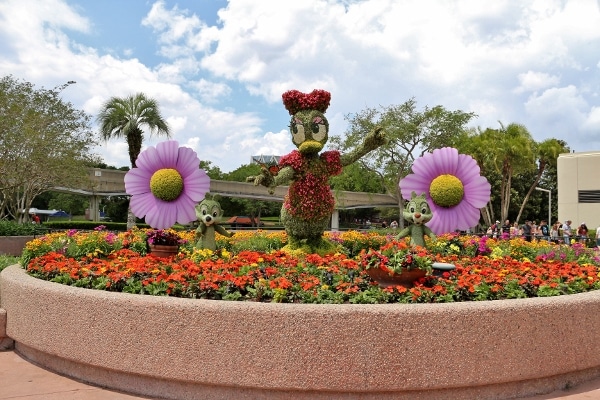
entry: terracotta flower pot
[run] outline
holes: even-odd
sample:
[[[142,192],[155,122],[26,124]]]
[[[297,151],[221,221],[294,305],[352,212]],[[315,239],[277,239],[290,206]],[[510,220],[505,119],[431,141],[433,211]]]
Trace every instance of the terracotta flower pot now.
[[[150,254],[151,254],[158,257],[171,257],[177,255],[179,247],[178,245],[151,245],[153,244],[149,245],[150,249]]]
[[[425,277],[427,272],[421,269],[409,269],[403,268],[401,274],[393,273],[377,268],[365,269],[371,279],[377,283],[380,287],[384,288],[392,286],[402,286],[410,289],[418,279]]]

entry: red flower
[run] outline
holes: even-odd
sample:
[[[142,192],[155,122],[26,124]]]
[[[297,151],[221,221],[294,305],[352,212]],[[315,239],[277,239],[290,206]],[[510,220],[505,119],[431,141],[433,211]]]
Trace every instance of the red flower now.
[[[335,202],[329,186],[329,176],[341,173],[342,169],[340,153],[336,151],[322,152],[318,158],[307,157],[295,150],[280,158],[280,167],[290,166],[295,171],[295,179],[290,186],[284,202],[284,206],[290,215],[303,220],[315,220],[329,218],[334,208]]]
[[[302,110],[316,110],[324,113],[330,104],[331,94],[324,90],[315,89],[311,93],[307,94],[301,92],[297,90],[291,90],[283,93],[282,98],[285,107],[291,115],[293,115]]]

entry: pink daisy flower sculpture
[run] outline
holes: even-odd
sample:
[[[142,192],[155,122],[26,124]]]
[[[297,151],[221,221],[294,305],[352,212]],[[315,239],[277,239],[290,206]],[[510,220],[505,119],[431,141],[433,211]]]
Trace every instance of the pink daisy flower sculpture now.
[[[127,172],[124,178],[126,192],[131,195],[130,206],[134,215],[139,218],[145,217],[146,222],[155,229],[166,229],[172,227],[176,222],[186,224],[196,219],[195,210],[195,205],[203,199],[205,195],[210,189],[210,179],[204,171],[198,167],[200,162],[195,151],[189,148],[179,146],[178,141],[167,141],[156,144],[156,148],[150,147],[140,153],[136,161],[136,167]]]
[[[480,175],[480,169],[476,161],[469,155],[459,154],[457,149],[446,147],[427,153],[415,161],[412,167],[413,173],[408,175],[399,182],[401,193],[404,199],[410,200],[413,190],[418,195],[424,193],[433,213],[432,219],[426,224],[436,235],[461,230],[465,230],[477,225],[480,217],[480,208],[484,207],[490,199],[491,186],[485,177]]]

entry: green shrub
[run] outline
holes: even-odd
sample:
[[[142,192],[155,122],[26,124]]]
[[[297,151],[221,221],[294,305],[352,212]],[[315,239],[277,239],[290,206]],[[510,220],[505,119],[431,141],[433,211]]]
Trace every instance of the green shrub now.
[[[43,225],[41,225],[30,223],[20,223],[13,221],[0,220],[0,236],[23,236],[38,235],[44,233],[46,230]]]
[[[0,255],[0,272],[7,267],[11,265],[18,264],[19,262],[19,257],[10,256],[4,255]]]

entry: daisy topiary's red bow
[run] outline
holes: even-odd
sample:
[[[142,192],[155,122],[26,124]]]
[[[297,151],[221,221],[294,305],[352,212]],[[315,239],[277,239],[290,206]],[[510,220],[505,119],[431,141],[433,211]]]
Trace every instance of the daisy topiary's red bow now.
[[[324,113],[328,107],[330,103],[331,96],[330,92],[324,90],[316,89],[310,93],[306,94],[296,90],[290,90],[282,94],[283,103],[286,109],[292,115],[293,115],[302,110],[316,110]]]

